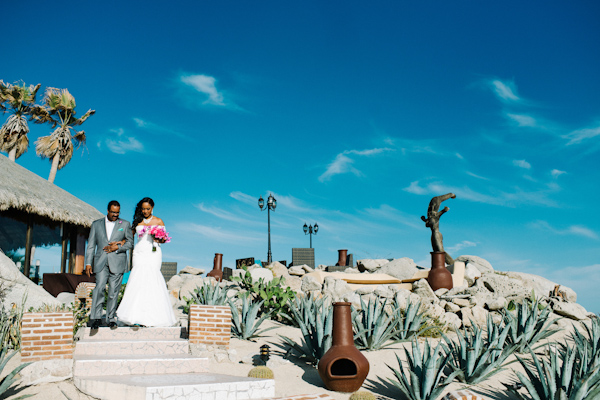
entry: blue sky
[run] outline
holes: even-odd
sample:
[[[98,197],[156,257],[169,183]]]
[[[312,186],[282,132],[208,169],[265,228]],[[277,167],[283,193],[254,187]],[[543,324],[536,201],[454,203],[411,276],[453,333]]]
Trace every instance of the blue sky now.
[[[600,228],[592,200],[599,198],[600,106],[599,4],[594,1],[566,2],[316,2],[176,2],[165,6],[164,2],[49,3],[9,2],[1,6],[5,34],[0,79],[69,89],[77,100],[79,116],[92,107],[97,112],[83,125],[88,143],[57,176],[55,183],[102,211],[113,197],[122,203],[122,216],[130,220],[136,202],[146,195],[155,199],[155,213],[164,220],[174,240],[164,247],[164,260],[210,269],[214,252],[224,253],[224,265],[232,266],[235,259],[253,256],[264,261],[267,250],[267,214],[258,210],[257,197],[274,193],[279,207],[271,216],[273,259],[291,261],[291,247],[308,247],[309,239],[302,231],[303,223],[319,223],[320,231],[312,238],[318,263],[334,264],[338,249],[347,249],[358,258],[410,257],[421,265],[429,266],[430,232],[421,220],[431,197],[453,191],[458,197],[443,203],[452,209],[440,219],[445,247],[451,255],[474,254],[489,260],[496,269],[536,273],[576,289],[585,308],[600,313],[600,300],[594,295],[600,282]],[[33,146],[17,162],[46,178],[51,164],[37,157]],[[56,248],[37,252],[49,272]],[[31,126],[30,141],[51,131],[48,126]]]

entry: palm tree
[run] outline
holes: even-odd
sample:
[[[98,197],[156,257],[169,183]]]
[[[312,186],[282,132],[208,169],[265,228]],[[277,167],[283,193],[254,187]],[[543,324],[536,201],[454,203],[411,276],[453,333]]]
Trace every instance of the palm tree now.
[[[29,132],[26,116],[32,118],[36,108],[35,104],[35,97],[41,85],[39,84],[35,86],[31,85],[28,88],[23,82],[21,86],[17,83],[11,84],[0,81],[0,108],[4,113],[8,109],[12,110],[12,114],[0,128],[0,151],[7,152],[10,160],[14,161],[27,151],[29,144],[29,140],[27,136]]]
[[[72,156],[74,148],[73,141],[78,147],[85,144],[86,139],[84,131],[77,131],[72,127],[80,125],[90,116],[94,114],[95,110],[89,110],[80,118],[76,118],[76,103],[74,98],[67,89],[47,88],[44,100],[44,104],[35,118],[42,122],[50,122],[53,128],[59,125],[57,129],[49,135],[41,137],[36,141],[36,152],[40,157],[50,159],[52,164],[48,181],[53,182],[55,178],[57,170],[61,169],[68,164]]]

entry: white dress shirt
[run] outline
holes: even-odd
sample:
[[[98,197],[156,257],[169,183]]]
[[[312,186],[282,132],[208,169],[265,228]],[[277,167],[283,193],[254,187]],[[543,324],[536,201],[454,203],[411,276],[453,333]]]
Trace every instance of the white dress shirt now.
[[[107,237],[107,238],[110,242],[110,238],[114,228],[116,221],[109,221],[107,217],[105,217],[105,225]]]

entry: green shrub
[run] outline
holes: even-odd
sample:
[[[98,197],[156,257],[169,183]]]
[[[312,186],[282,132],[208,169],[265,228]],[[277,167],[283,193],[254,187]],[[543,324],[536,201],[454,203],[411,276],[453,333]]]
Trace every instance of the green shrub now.
[[[4,348],[19,350],[20,349],[21,341],[21,324],[23,313],[23,307],[17,307],[16,305],[9,311],[5,311],[0,306],[0,345]],[[24,297],[22,305],[26,299]]]
[[[252,295],[253,301],[263,300],[261,313],[270,313],[273,319],[281,320],[288,317],[288,302],[297,295],[291,288],[285,286],[285,277],[276,277],[267,283],[262,277],[257,281],[253,280],[252,276],[245,266],[243,267],[244,275],[240,277],[231,277],[232,281],[237,282],[242,289],[247,291]]]

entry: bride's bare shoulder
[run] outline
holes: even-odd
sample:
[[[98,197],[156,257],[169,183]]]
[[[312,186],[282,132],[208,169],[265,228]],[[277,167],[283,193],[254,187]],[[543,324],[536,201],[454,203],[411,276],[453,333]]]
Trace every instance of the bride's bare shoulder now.
[[[165,225],[162,219],[155,216],[155,221],[154,219],[153,224],[158,225],[163,225],[163,226]]]

